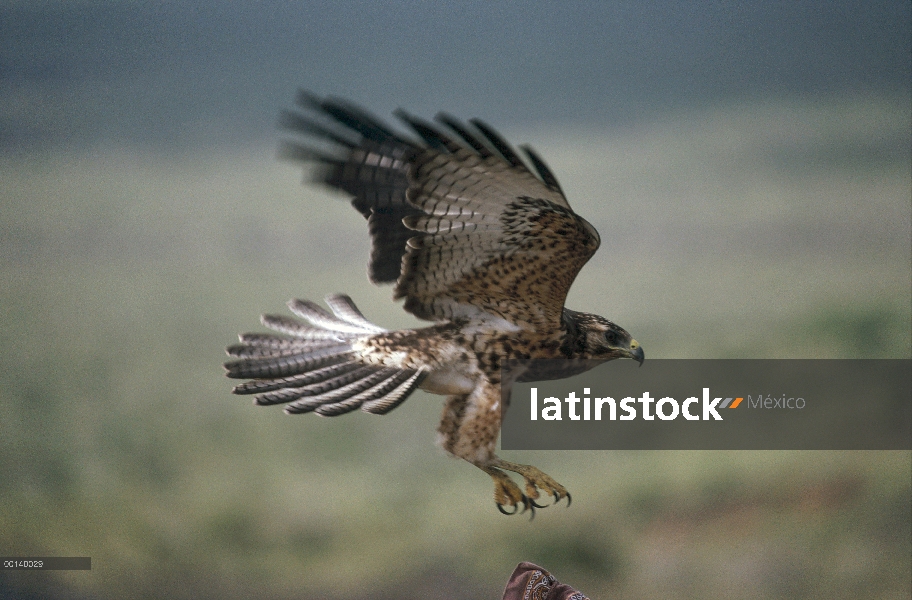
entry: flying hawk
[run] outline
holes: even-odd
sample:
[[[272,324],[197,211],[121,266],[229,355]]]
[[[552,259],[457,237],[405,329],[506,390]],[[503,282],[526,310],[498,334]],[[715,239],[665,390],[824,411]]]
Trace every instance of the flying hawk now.
[[[564,301],[575,276],[599,247],[600,237],[592,225],[572,211],[554,175],[532,148],[523,147],[523,158],[490,127],[477,119],[466,124],[440,113],[432,124],[399,111],[395,114],[418,136],[413,139],[397,132],[358,107],[336,98],[321,99],[300,91],[297,101],[300,111],[283,113],[283,127],[303,136],[304,144],[289,143],[283,152],[290,159],[320,165],[317,180],[352,197],[352,205],[366,218],[372,243],[368,275],[374,284],[395,283],[394,298],[403,298],[405,310],[434,325],[414,330],[388,331],[368,321],[348,296],[337,294],[325,298],[332,314],[311,301],[291,300],[288,308],[305,322],[279,315],[263,315],[262,324],[278,333],[248,333],[226,351],[234,359],[225,365],[228,377],[250,379],[232,389],[235,394],[254,394],[257,405],[285,404],[285,412],[336,416],[358,408],[381,415],[395,408],[417,389],[447,396],[437,438],[444,450],[477,466],[493,478],[496,507],[507,515],[542,506],[535,501],[543,494],[570,501],[568,490],[536,467],[503,461],[494,452],[501,425],[501,362],[508,359],[644,359],[643,349],[623,328],[599,316],[565,309]],[[504,471],[516,472],[525,479],[525,493]]]

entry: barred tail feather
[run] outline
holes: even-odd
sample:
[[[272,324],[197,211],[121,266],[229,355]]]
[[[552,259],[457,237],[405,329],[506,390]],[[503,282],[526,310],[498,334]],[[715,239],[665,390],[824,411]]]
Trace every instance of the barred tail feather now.
[[[374,414],[385,414],[397,407],[408,398],[409,395],[421,384],[427,374],[420,371],[401,371],[399,375],[394,379],[397,383],[396,387],[391,391],[382,395],[375,395],[370,399],[366,399],[362,407],[363,410]]]
[[[304,341],[284,338],[276,336],[273,340],[265,339],[253,343],[248,342],[230,346],[226,349],[228,355],[235,358],[245,359],[286,357],[307,354],[313,354],[318,351],[336,347],[348,348],[337,339],[312,341]]]
[[[263,315],[260,322],[265,326],[276,331],[304,340],[337,339],[339,334],[335,331],[315,328],[304,324],[290,317],[278,315]]]
[[[376,414],[385,414],[403,402],[417,387],[424,378],[424,373],[419,371],[388,369],[392,372],[391,376],[355,395],[341,401],[322,405],[315,409],[316,413],[325,416],[334,416],[346,413],[360,406],[364,411]]]
[[[302,400],[296,404],[307,404],[315,398],[321,398],[334,393],[343,393],[351,387],[375,375],[375,368],[359,365],[355,362],[356,368],[350,371],[316,383],[295,388],[287,388],[258,395],[255,399],[255,403],[259,405],[266,405],[279,404]],[[285,408],[291,412],[292,405]],[[324,403],[320,401],[316,405]]]
[[[338,294],[332,294],[325,297],[325,301],[337,317],[353,325],[358,326],[366,330],[379,333],[385,330],[371,323],[361,312],[354,303],[351,298],[346,295]]]
[[[324,405],[339,405],[340,412],[347,412],[358,407],[361,403],[345,408],[350,401],[359,397],[361,393],[378,385],[396,373],[397,369],[384,368],[376,369],[365,367],[366,373],[359,373],[360,377],[356,380],[315,395],[311,397],[305,397],[285,407],[286,412],[295,414],[314,411],[325,414]],[[324,407],[324,411],[319,410]]]
[[[367,328],[361,325],[353,324],[343,319],[329,313],[313,302],[301,300],[292,300],[288,304],[291,311],[297,315],[309,321],[316,327],[330,330],[339,334],[353,333],[353,334],[376,333],[384,330],[374,326]]]
[[[351,345],[357,340],[386,331],[367,320],[348,296],[337,294],[325,298],[332,314],[313,302],[295,299],[288,303],[290,310],[310,324],[282,315],[263,315],[262,324],[280,333],[250,333],[239,336],[240,343],[227,348],[227,354],[236,359],[225,363],[227,377],[252,379],[234,387],[233,392],[240,395],[255,394],[254,402],[258,405],[288,404],[285,411],[292,414],[312,412],[326,416],[343,414],[358,408],[377,414],[385,414],[400,404],[418,387],[425,375],[422,371],[396,369],[362,363]]]
[[[226,363],[227,376],[231,378],[253,378],[258,379],[284,377],[299,374],[349,357],[354,358],[349,344],[338,344],[314,349],[310,349],[290,354],[280,352],[255,358],[246,358]]]
[[[356,362],[341,362],[336,364],[332,364],[312,371],[288,377],[276,379],[261,379],[250,381],[237,385],[232,391],[237,395],[258,394],[288,388],[298,388],[325,381],[360,368],[360,364]]]

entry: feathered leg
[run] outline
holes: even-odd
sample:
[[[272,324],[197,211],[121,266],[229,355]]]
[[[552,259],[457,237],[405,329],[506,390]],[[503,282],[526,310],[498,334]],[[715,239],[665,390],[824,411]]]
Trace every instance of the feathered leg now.
[[[444,450],[477,466],[493,479],[495,503],[501,512],[508,515],[544,507],[534,501],[543,493],[555,497],[555,503],[566,497],[570,502],[570,495],[565,488],[549,476],[533,466],[512,463],[501,459],[494,453],[501,423],[501,397],[499,385],[487,383],[479,386],[472,393],[463,395],[454,395],[447,398],[438,432],[438,442]],[[504,471],[518,472],[525,480],[525,493]]]

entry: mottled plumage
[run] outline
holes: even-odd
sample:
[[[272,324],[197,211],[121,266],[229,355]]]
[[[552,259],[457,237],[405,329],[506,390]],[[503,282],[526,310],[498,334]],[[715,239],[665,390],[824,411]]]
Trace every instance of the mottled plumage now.
[[[302,111],[285,113],[282,124],[305,140],[285,145],[285,157],[320,165],[317,180],[352,196],[352,205],[367,219],[372,243],[368,272],[372,283],[394,283],[394,298],[404,298],[404,310],[435,324],[416,330],[387,331],[369,322],[346,295],[331,295],[325,299],[332,313],[309,301],[292,300],[289,309],[302,320],[266,314],[261,322],[279,334],[244,334],[227,352],[235,359],[226,364],[227,376],[252,380],[234,387],[237,394],[254,394],[257,405],[284,404],[288,413],[314,412],[332,417],[358,408],[381,415],[396,407],[416,389],[447,396],[438,434],[443,449],[478,466],[494,479],[497,508],[509,514],[541,506],[535,502],[543,492],[559,500],[570,495],[561,485],[534,467],[505,462],[494,454],[501,421],[501,363],[507,359],[567,359],[568,371],[581,370],[572,359],[604,361],[622,357],[643,361],[643,351],[624,329],[601,317],[564,309],[564,301],[577,273],[600,246],[596,229],[572,211],[554,175],[532,148],[523,147],[523,159],[492,128],[475,119],[466,124],[441,114],[433,125],[400,112],[396,114],[418,136],[413,140],[356,107],[338,99],[320,99],[302,92],[297,100]],[[526,480],[524,493],[504,471],[516,472]]]

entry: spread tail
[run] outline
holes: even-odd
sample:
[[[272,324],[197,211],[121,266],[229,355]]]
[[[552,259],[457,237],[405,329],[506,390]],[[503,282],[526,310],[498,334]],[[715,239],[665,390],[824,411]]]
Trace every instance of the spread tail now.
[[[240,343],[227,348],[227,354],[235,359],[224,364],[229,378],[252,379],[233,388],[234,394],[256,394],[255,403],[259,405],[287,404],[285,411],[290,414],[313,412],[326,416],[336,416],[358,408],[376,414],[385,414],[403,402],[420,384],[425,374],[420,371],[399,369],[363,363],[351,346],[356,340],[387,331],[368,321],[348,296],[337,294],[325,298],[332,314],[311,301],[293,300],[287,304],[293,313],[306,320],[309,325],[291,317],[265,314],[261,320],[264,326],[280,333],[249,333],[240,335]]]

